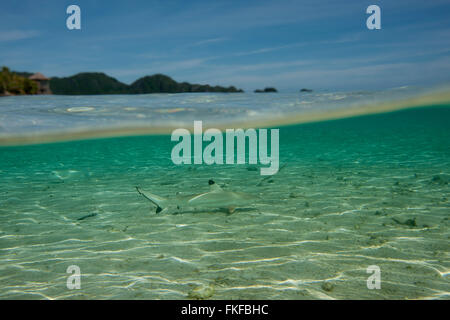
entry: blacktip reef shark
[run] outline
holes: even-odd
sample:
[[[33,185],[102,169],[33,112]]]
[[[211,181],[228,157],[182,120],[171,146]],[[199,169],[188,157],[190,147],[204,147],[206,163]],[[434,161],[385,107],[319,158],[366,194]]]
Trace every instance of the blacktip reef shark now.
[[[173,198],[165,198],[143,190],[137,186],[136,188],[137,192],[152,202],[156,207],[156,213],[161,213],[172,207],[175,207],[179,210],[184,207],[199,208],[213,208],[220,209],[227,208],[229,214],[233,213],[237,207],[242,207],[250,205],[255,201],[257,197],[246,193],[229,191],[223,189],[212,180],[209,180],[210,191],[193,195],[178,195]]]

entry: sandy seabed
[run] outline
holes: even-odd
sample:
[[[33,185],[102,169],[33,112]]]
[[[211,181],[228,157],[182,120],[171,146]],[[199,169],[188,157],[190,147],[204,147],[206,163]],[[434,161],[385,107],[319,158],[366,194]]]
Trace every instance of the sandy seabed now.
[[[270,178],[260,177],[258,166],[243,165],[175,166],[170,162],[170,136],[148,136],[90,140],[31,146],[3,147],[0,151],[0,299],[11,299],[341,299],[448,299],[450,295],[449,269],[450,155],[450,107],[419,109],[284,127],[280,128],[280,160],[284,168]],[[222,211],[193,208],[156,215],[154,206],[136,192],[135,185],[163,196],[207,192],[209,179],[213,179],[225,189],[253,194],[259,198],[229,215]],[[81,268],[81,290],[67,290],[67,267],[75,264]],[[367,285],[367,266],[378,265],[381,271],[381,290],[368,290]]]

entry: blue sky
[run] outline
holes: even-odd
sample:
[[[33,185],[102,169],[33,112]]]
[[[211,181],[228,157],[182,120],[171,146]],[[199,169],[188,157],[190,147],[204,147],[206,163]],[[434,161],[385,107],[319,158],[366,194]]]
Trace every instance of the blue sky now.
[[[450,83],[450,1],[435,0],[357,1],[318,0],[304,1],[247,1],[243,0],[229,1],[172,0],[154,1],[42,0],[2,1],[0,13],[0,63],[18,71],[39,71],[48,76],[68,76],[79,72],[92,71],[104,72],[127,84],[146,74],[164,73],[179,81],[236,86],[248,91],[272,85],[282,91],[297,91],[303,87],[324,90],[376,89],[409,85],[430,85]],[[82,29],[69,31],[66,27],[66,9],[72,3],[81,7]],[[366,7],[374,3],[381,7],[381,30],[367,30],[366,25]]]

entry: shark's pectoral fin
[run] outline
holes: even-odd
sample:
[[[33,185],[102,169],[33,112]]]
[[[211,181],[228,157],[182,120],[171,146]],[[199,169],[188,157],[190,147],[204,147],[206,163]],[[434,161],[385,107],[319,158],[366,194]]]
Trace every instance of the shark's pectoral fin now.
[[[193,197],[188,200],[188,203],[191,203],[195,201],[196,200],[201,199],[201,198],[206,196],[209,192],[205,192],[205,193],[200,194]]]

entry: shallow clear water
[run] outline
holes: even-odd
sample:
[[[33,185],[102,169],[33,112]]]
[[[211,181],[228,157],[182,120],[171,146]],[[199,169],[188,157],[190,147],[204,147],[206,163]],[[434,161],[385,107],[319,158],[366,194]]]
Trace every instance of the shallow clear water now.
[[[170,158],[173,143],[167,135],[126,137],[0,148],[0,299],[19,298],[185,299],[189,297],[215,299],[360,299],[449,298],[450,129],[450,106],[428,107],[329,121],[280,127],[280,161],[284,168],[267,180],[251,165],[174,166]],[[244,191],[260,198],[230,215],[218,210],[191,209],[179,213],[155,214],[155,207],[136,192],[135,185],[163,196],[198,193],[208,190],[208,179],[213,179],[227,190]],[[67,269],[70,264],[79,266],[82,274],[80,291],[66,289]],[[368,290],[366,268],[375,264],[381,268],[381,290]]]

